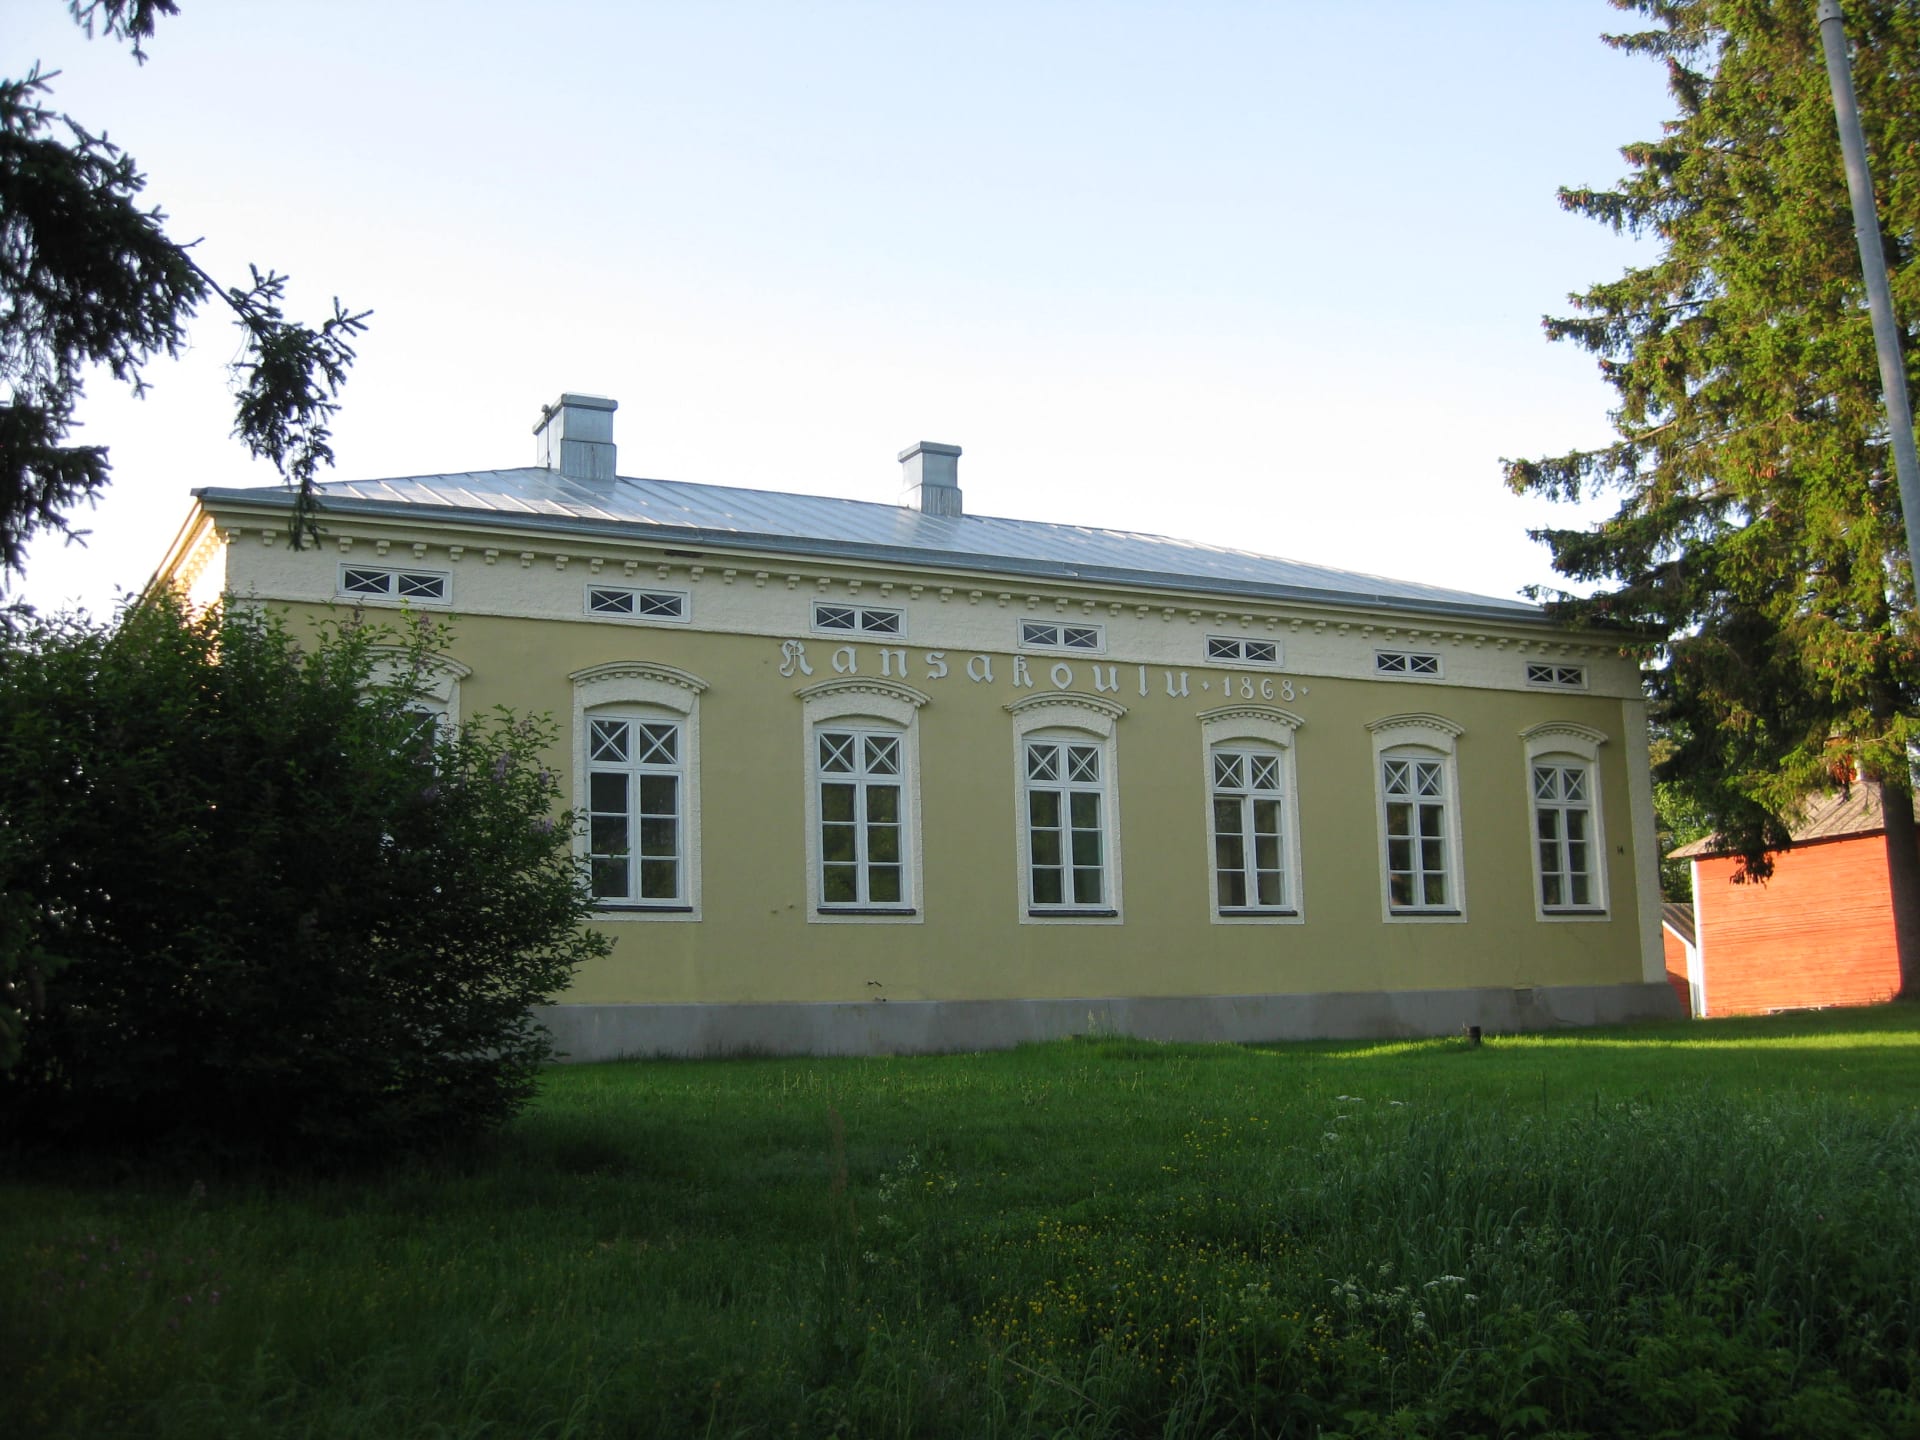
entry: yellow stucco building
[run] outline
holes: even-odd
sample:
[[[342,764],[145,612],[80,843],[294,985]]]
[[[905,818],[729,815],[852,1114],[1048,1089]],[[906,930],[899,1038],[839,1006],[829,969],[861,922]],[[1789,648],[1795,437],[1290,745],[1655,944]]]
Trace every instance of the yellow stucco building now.
[[[204,489],[155,580],[309,614],[335,607],[411,607],[452,622],[431,698],[450,719],[497,705],[555,715],[601,925],[616,942],[545,1014],[562,1050],[579,1059],[639,1053],[833,1052],[984,1047],[1094,1029],[1171,1039],[1239,1039],[1511,1029],[1678,1013],[1664,975],[1644,704],[1634,664],[1521,604],[1157,537],[965,515],[954,447],[923,442],[905,451],[902,503],[875,504],[616,476],[611,401],[568,394],[543,419],[535,467],[327,485],[320,546],[290,549],[285,490]]]

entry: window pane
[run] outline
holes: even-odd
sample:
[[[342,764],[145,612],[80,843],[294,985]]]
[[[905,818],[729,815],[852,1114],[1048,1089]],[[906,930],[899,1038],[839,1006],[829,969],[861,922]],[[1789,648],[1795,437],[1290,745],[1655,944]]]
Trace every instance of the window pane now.
[[[1262,641],[1247,641],[1244,645],[1244,656],[1248,661],[1262,663],[1274,663],[1277,659],[1277,650],[1274,642]]]
[[[1405,908],[1413,904],[1413,891],[1412,876],[1397,872],[1390,875],[1390,901],[1393,906]]]
[[[671,900],[679,898],[678,881],[678,865],[676,859],[643,859],[640,864],[641,898],[655,900]]]
[[[1223,876],[1230,871],[1238,873],[1244,867],[1244,846],[1241,836],[1237,833],[1220,832],[1216,836],[1216,868]]]
[[[1029,816],[1031,824],[1036,827],[1057,828],[1060,824],[1060,795],[1058,791],[1036,790],[1029,791]]]
[[[1068,748],[1068,780],[1082,783],[1093,783],[1099,780],[1099,751],[1091,747],[1073,746]]]
[[[1062,835],[1057,829],[1034,829],[1030,836],[1031,861],[1036,866],[1058,866],[1062,860]]]
[[[1279,789],[1279,765],[1277,757],[1265,756],[1250,756],[1249,761],[1249,788],[1268,791],[1275,791]]]
[[[1078,866],[1099,866],[1103,860],[1103,837],[1101,831],[1074,829],[1071,833],[1071,850],[1073,861]]]
[[[1254,864],[1257,869],[1263,871],[1278,871],[1280,867],[1280,844],[1277,836],[1256,836],[1254,850]]]
[[[1055,746],[1033,745],[1028,748],[1027,763],[1028,779],[1053,780],[1059,778],[1058,763],[1060,754]]]
[[[1258,895],[1258,904],[1267,907],[1278,907],[1284,904],[1284,894],[1281,874],[1262,870],[1257,875]]]
[[[856,626],[855,612],[851,608],[821,605],[815,607],[815,624],[818,629],[854,630]]]
[[[850,864],[825,864],[822,868],[822,900],[827,903],[852,903],[858,900],[855,867]]]
[[[899,634],[901,629],[901,612],[887,610],[861,610],[860,615],[860,628],[868,633],[890,634]]]
[[[825,821],[852,822],[855,817],[855,786],[843,783],[825,783],[820,787],[821,803],[821,818]]]
[[[1445,876],[1441,874],[1429,874],[1424,877],[1424,903],[1433,906],[1445,906],[1447,902]]]
[[[1240,657],[1240,644],[1236,640],[1220,638],[1210,638],[1207,643],[1209,659],[1234,659]]]
[[[627,776],[620,773],[592,772],[589,777],[589,808],[592,812],[625,814],[627,808]]]
[[[1214,755],[1214,784],[1218,787],[1238,788],[1242,785],[1241,757],[1228,752],[1221,752]]]
[[[1096,905],[1102,902],[1102,876],[1100,870],[1093,868],[1076,867],[1074,871],[1074,903],[1082,905]]]
[[[1395,873],[1407,872],[1412,869],[1412,856],[1411,841],[1403,838],[1389,838],[1388,855],[1389,869]]]
[[[434,575],[402,573],[397,576],[397,593],[403,597],[437,599],[445,598],[445,577]]]
[[[866,741],[866,764],[868,773],[892,775],[899,773],[899,743],[897,739],[868,737]]]
[[[1409,835],[1411,828],[1411,806],[1403,802],[1388,804],[1386,808],[1387,832],[1390,838]]]
[[[883,824],[896,824],[900,816],[900,791],[896,785],[870,785],[867,789],[867,818],[870,823]]]
[[[870,902],[877,904],[896,904],[902,901],[901,868],[896,864],[874,865],[870,871]]]
[[[1031,869],[1032,893],[1032,902],[1037,905],[1058,904],[1063,902],[1063,879],[1061,870],[1056,867],[1036,865]]]
[[[640,793],[640,807],[643,814],[656,816],[677,814],[678,777],[670,774],[643,774],[639,777]]]
[[[348,569],[343,572],[342,589],[350,593],[383,594],[388,593],[391,577],[389,572],[377,570]]]
[[[1561,906],[1564,902],[1560,875],[1550,870],[1545,870],[1542,875],[1543,897],[1543,904],[1548,907]]]
[[[625,761],[629,755],[628,725],[621,721],[593,720],[589,728],[589,758],[596,761]]]
[[[854,746],[856,737],[850,734],[822,732],[819,738],[820,748],[820,766],[822,770],[837,773],[851,773],[854,769]]]
[[[669,818],[647,818],[642,820],[640,827],[641,853],[645,858],[672,857],[677,854],[678,825],[676,820]]]
[[[589,821],[589,849],[594,855],[611,856],[624,854],[628,847],[629,826],[627,818],[622,815],[603,816],[594,814]]]
[[[640,597],[639,612],[642,616],[657,618],[679,618],[683,613],[683,597],[677,594],[663,593],[647,593]]]
[[[1585,873],[1575,873],[1571,878],[1572,892],[1572,903],[1577,906],[1589,906],[1594,904],[1590,879]]]
[[[1071,824],[1077,830],[1098,829],[1100,822],[1100,795],[1096,792],[1076,791],[1070,793],[1069,801]]]
[[[1052,625],[1034,622],[1023,622],[1021,629],[1021,644],[1026,645],[1050,645],[1056,642],[1057,629]]]
[[[1221,907],[1245,907],[1247,903],[1245,878],[1244,873],[1237,869],[1231,869],[1223,864],[1218,872],[1217,881],[1218,903]]]
[[[829,824],[822,825],[821,840],[821,853],[825,861],[839,863],[852,863],[856,858],[856,828],[850,824]]]
[[[897,827],[888,825],[870,827],[868,834],[868,860],[875,864],[896,864],[900,858],[899,831]]]
[[[612,858],[594,858],[591,864],[592,880],[592,892],[595,898],[606,899],[622,899],[628,897],[627,878],[627,863],[624,859]]]
[[[678,726],[656,723],[640,725],[640,762],[644,764],[669,765],[675,764],[677,760]]]
[[[609,614],[631,614],[634,610],[634,597],[632,592],[621,590],[594,589],[589,591],[588,604],[590,612]]]
[[[1068,626],[1063,633],[1063,644],[1066,648],[1095,649],[1099,648],[1099,631],[1093,628]]]

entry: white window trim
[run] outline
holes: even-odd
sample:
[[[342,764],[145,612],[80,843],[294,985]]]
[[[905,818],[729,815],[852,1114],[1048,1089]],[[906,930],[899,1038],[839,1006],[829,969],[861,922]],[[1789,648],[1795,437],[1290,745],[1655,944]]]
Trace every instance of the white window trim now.
[[[1299,925],[1305,923],[1305,896],[1298,816],[1295,735],[1304,722],[1301,716],[1277,707],[1236,705],[1201,712],[1203,827],[1208,859],[1207,905],[1211,923],[1219,925]],[[1284,911],[1250,909],[1223,914],[1218,902],[1218,873],[1213,810],[1213,751],[1218,747],[1232,748],[1236,743],[1250,743],[1274,748],[1281,758],[1283,864],[1291,893],[1291,905]]]
[[[446,608],[452,606],[452,572],[431,567],[377,562],[369,563],[348,559],[340,561],[336,567],[336,598],[362,604],[396,608],[419,606]],[[437,577],[443,581],[443,597],[437,598],[391,594],[374,594],[346,589],[345,574],[350,570],[386,573],[396,577],[402,573]]]
[[[1435,683],[1445,679],[1446,667],[1444,658],[1439,652],[1408,647],[1376,646],[1373,650],[1368,672],[1376,678],[1407,682]],[[1414,672],[1380,668],[1380,657],[1390,654],[1433,659],[1436,668],[1431,672]]]
[[[682,824],[685,901],[672,907],[619,902],[594,908],[592,919],[604,922],[694,922],[702,918],[699,698],[708,684],[694,675],[669,666],[647,662],[620,661],[585,668],[569,675],[573,690],[572,737],[574,812],[584,816],[588,808],[587,724],[589,711],[608,709],[645,717],[647,713],[682,721]],[[574,850],[582,865],[586,865],[587,841],[584,827],[576,829]]]
[[[687,626],[691,619],[691,597],[688,591],[667,587],[609,583],[595,580],[584,585],[582,591],[583,614],[591,621],[647,626]],[[638,597],[643,594],[674,595],[681,601],[681,614],[670,617],[612,613],[593,610],[590,595],[597,590],[626,592]]]
[[[1461,726],[1434,713],[1410,713],[1384,717],[1367,724],[1372,737],[1374,811],[1382,917],[1385,924],[1465,924],[1468,917],[1463,844],[1463,799],[1458,777],[1457,742],[1464,732]],[[1401,752],[1433,756],[1441,759],[1447,804],[1447,875],[1453,903],[1447,910],[1395,909],[1391,900],[1390,869],[1385,807],[1384,760]]]
[[[1609,741],[1605,732],[1574,722],[1545,722],[1520,732],[1525,760],[1522,775],[1526,804],[1528,846],[1536,919],[1549,923],[1590,923],[1612,920],[1606,844],[1601,798],[1600,748]],[[1536,805],[1532,785],[1532,770],[1536,761],[1579,761],[1586,769],[1588,777],[1590,826],[1590,852],[1593,858],[1593,882],[1596,906],[1577,909],[1550,909],[1544,905],[1543,879],[1540,866]]]
[[[812,924],[922,924],[925,918],[918,711],[931,701],[927,694],[904,684],[876,678],[849,677],[819,682],[794,693],[802,702],[802,741],[804,758],[804,818],[807,921]],[[903,874],[903,906],[855,909],[822,906],[820,880],[821,859],[817,733],[821,727],[841,724],[874,726],[899,733],[902,741],[902,832],[907,851]]]
[[[1587,666],[1562,661],[1524,660],[1523,665],[1524,684],[1531,689],[1572,693],[1584,692],[1589,688]],[[1577,672],[1579,679],[1574,684],[1557,680],[1536,680],[1526,672],[1535,666],[1551,666],[1555,671],[1568,670]]]
[[[1029,695],[1004,706],[1013,719],[1013,777],[1016,845],[1015,894],[1017,920],[1022,925],[1119,925],[1124,923],[1121,829],[1115,741],[1116,722],[1126,714],[1128,708],[1104,697],[1071,691]],[[1025,747],[1028,738],[1045,739],[1056,735],[1064,739],[1094,739],[1102,753],[1101,782],[1104,825],[1105,890],[1111,903],[1097,911],[1045,910],[1034,913],[1030,898],[1031,866]]]
[[[808,604],[809,633],[824,637],[838,637],[848,644],[859,642],[879,645],[898,644],[908,639],[908,619],[905,606],[895,604],[871,604],[857,599],[837,600],[816,598]],[[838,629],[821,626],[818,622],[819,609],[823,606],[854,611],[883,612],[898,616],[899,628],[891,632],[871,631],[857,625],[852,629]]]
[[[1251,667],[1263,670],[1278,670],[1284,668],[1285,652],[1281,639],[1254,636],[1210,633],[1202,637],[1206,664],[1224,668]],[[1245,646],[1249,644],[1263,644],[1273,647],[1275,657],[1271,660],[1258,660],[1242,657],[1219,658],[1211,654],[1212,644],[1217,641],[1230,642]]]
[[[406,689],[409,693],[408,708],[429,712],[446,725],[456,727],[460,724],[460,682],[472,673],[470,667],[443,654],[428,652],[422,656],[417,672],[409,663],[413,652],[402,646],[380,645],[371,647],[372,664],[369,673],[369,683],[375,686]]]
[[[1107,653],[1105,624],[1091,620],[1055,619],[1028,616],[1016,620],[1016,650],[1024,652],[1069,655],[1103,655]],[[1025,628],[1028,624],[1052,626],[1062,633],[1068,628],[1093,630],[1098,643],[1092,647],[1067,646],[1063,643],[1047,644],[1032,643],[1026,639]]]

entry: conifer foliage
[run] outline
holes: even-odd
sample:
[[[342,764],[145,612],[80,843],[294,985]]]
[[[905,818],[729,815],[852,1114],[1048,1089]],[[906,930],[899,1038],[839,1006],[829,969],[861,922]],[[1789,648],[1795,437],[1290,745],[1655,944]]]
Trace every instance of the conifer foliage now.
[[[350,312],[335,299],[332,313],[315,328],[290,319],[284,310],[286,276],[254,268],[246,285],[221,286],[165,229],[165,215],[139,203],[146,181],[126,151],[48,104],[52,79],[35,65],[22,78],[0,78],[0,579],[23,568],[26,543],[39,532],[73,533],[68,517],[109,483],[110,465],[105,447],[67,443],[88,371],[99,370],[143,393],[142,369],[151,359],[180,352],[189,320],[214,295],[231,310],[244,338],[234,370],[237,437],[297,488],[293,535],[296,544],[316,530],[314,485],[318,471],[332,464],[331,423],[367,314]],[[80,25],[130,43],[138,61],[159,17],[178,13],[173,0],[70,0],[69,8]]]
[[[1915,852],[1908,750],[1920,737],[1920,648],[1914,591],[1838,137],[1812,0],[1610,0],[1647,27],[1605,37],[1610,46],[1664,64],[1677,113],[1658,138],[1623,148],[1631,172],[1611,188],[1563,188],[1564,208],[1657,243],[1657,259],[1571,297],[1573,315],[1545,320],[1548,335],[1591,351],[1618,397],[1613,444],[1548,458],[1504,462],[1510,487],[1563,501],[1614,493],[1619,508],[1590,529],[1543,529],[1558,570],[1593,592],[1551,597],[1563,616],[1617,629],[1650,651],[1649,685],[1674,748],[1659,770],[1763,880],[1804,797],[1839,784],[1868,783],[1883,797],[1906,994],[1920,986],[1920,863]],[[1920,306],[1920,9],[1912,0],[1847,0],[1855,78],[1912,393]]]

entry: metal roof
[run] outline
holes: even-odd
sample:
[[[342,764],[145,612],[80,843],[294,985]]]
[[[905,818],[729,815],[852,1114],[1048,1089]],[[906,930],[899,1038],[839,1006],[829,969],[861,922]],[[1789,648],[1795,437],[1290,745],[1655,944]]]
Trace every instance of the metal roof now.
[[[320,487],[323,509],[343,514],[408,514],[437,519],[478,519],[551,532],[624,536],[678,544],[936,565],[968,571],[1122,583],[1160,589],[1203,590],[1252,598],[1338,602],[1511,622],[1544,622],[1544,612],[1530,604],[1149,534],[973,515],[943,518],[898,505],[701,484],[621,477],[608,481],[581,480],[542,466],[326,484]],[[279,487],[244,489],[210,487],[194,492],[205,499],[290,504],[290,492]]]

